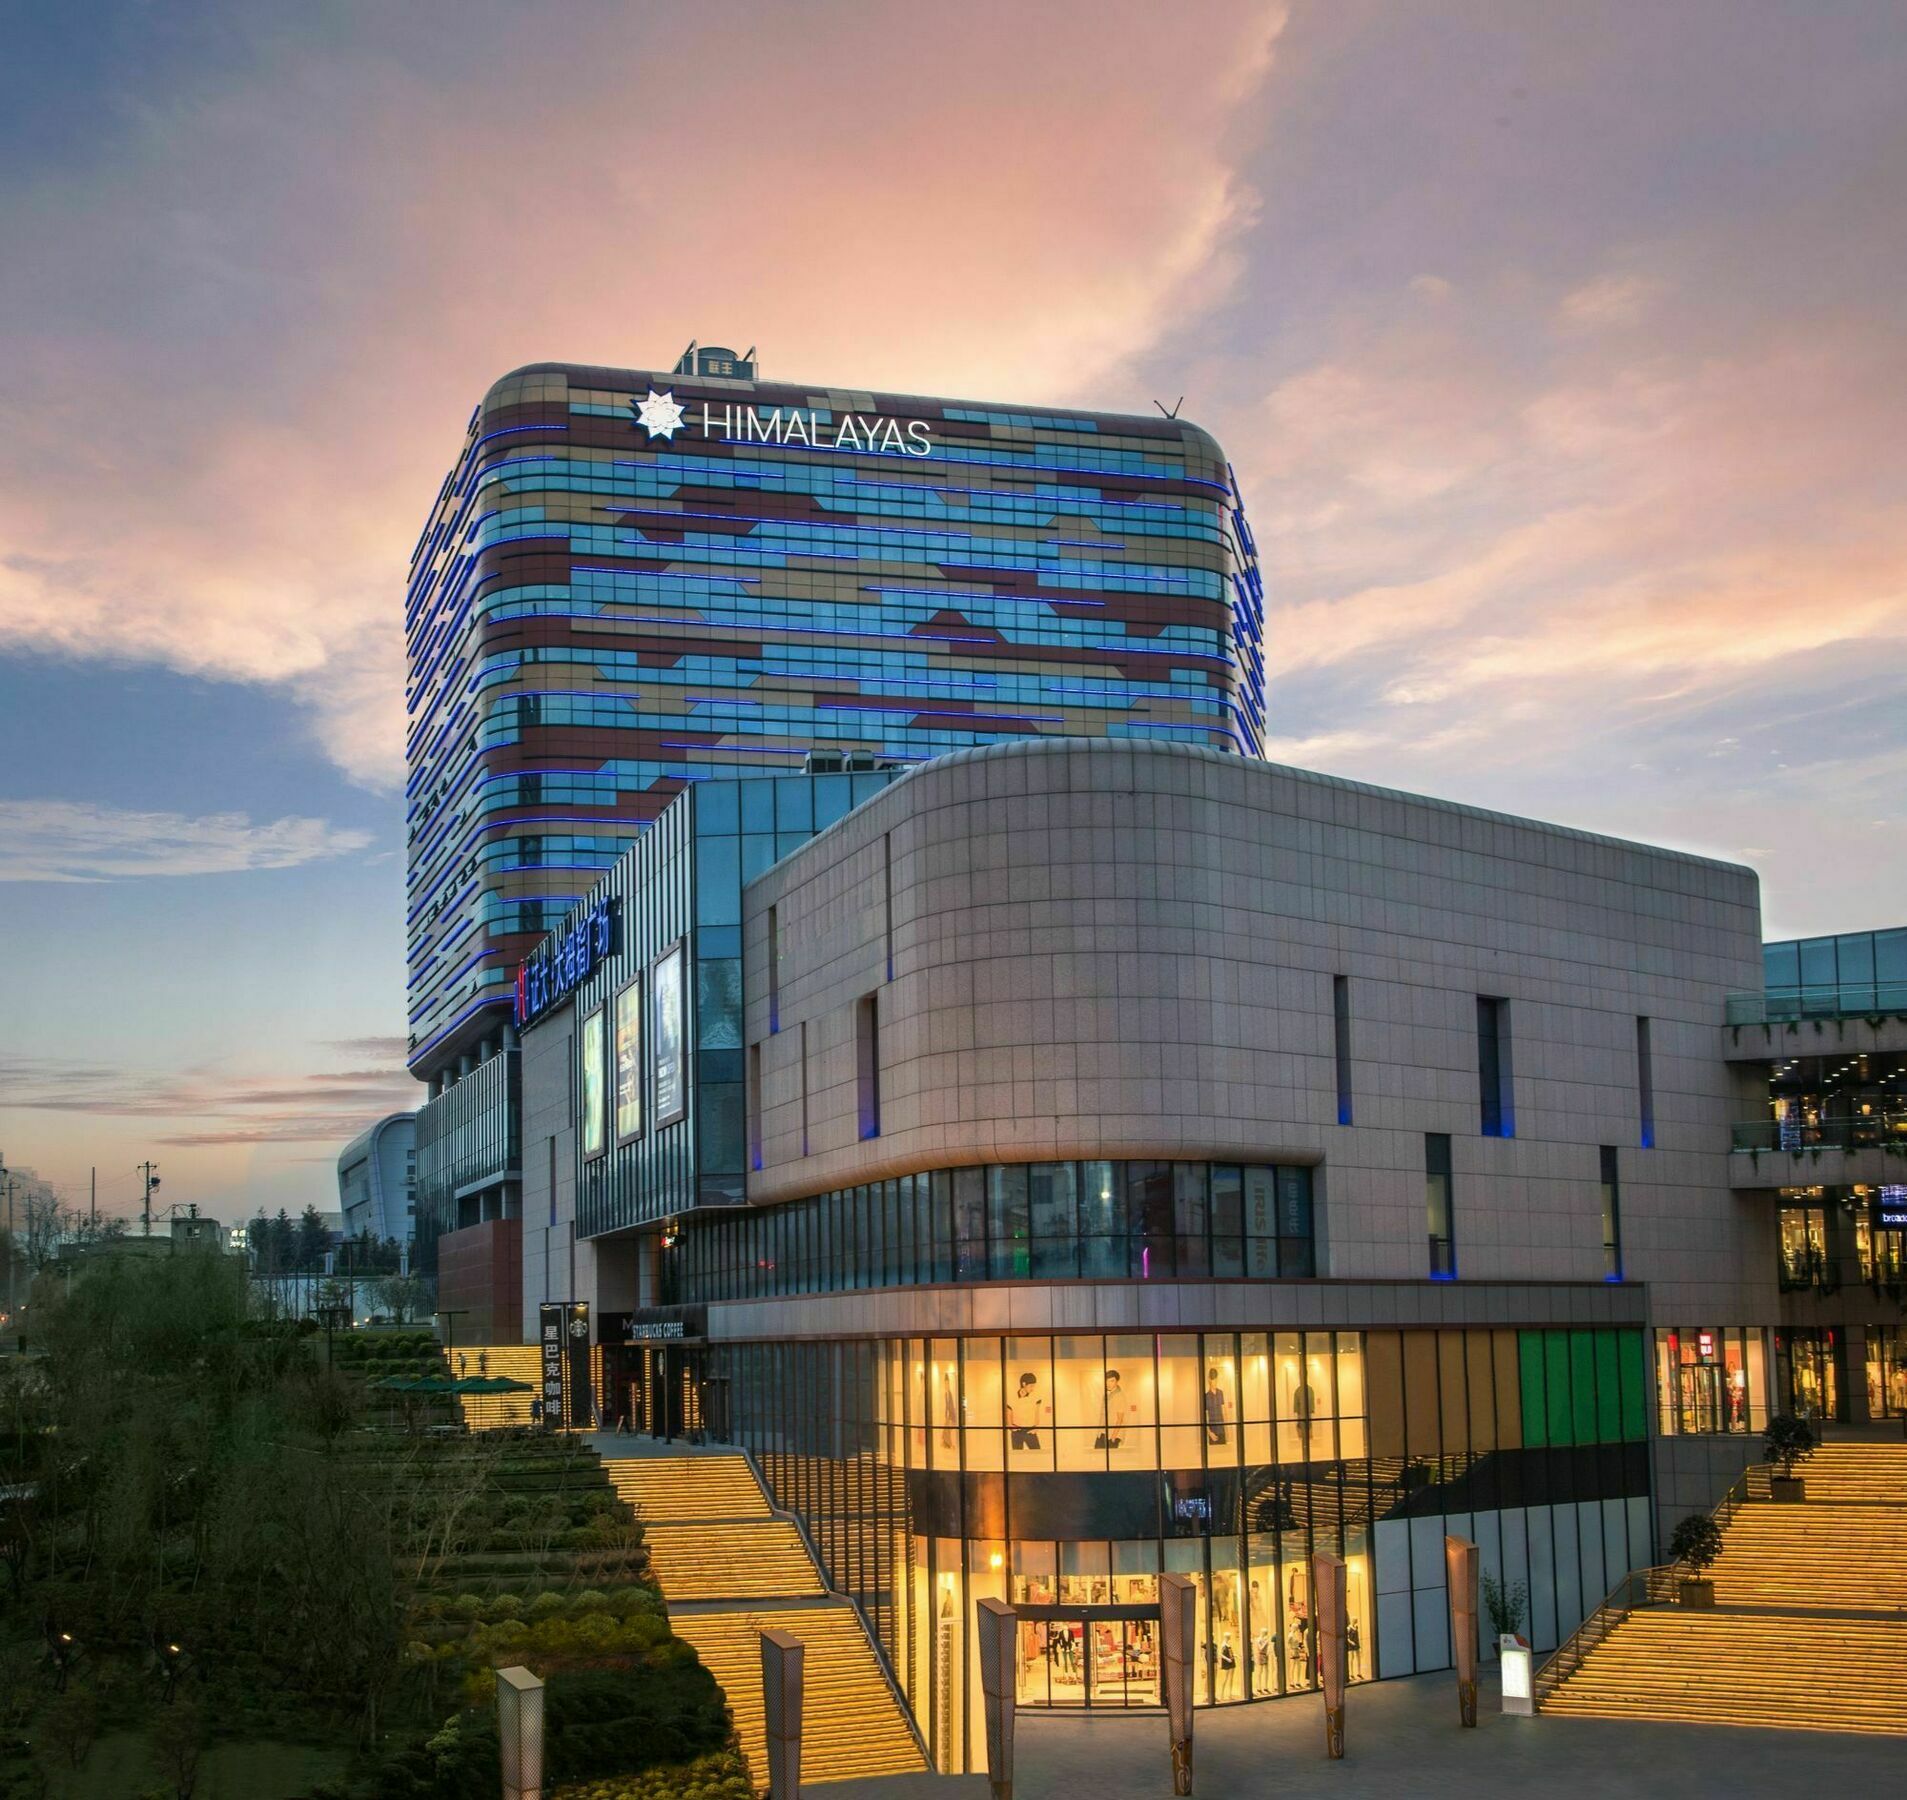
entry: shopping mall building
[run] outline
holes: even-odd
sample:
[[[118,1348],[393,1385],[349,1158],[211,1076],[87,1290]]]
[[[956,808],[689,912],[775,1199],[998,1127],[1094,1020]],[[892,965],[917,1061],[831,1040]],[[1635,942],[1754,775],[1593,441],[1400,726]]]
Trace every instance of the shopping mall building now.
[[[549,365],[505,378],[483,402],[420,550],[413,590],[413,1065],[433,1089],[418,1119],[419,1242],[465,1335],[535,1339],[541,1306],[580,1308],[594,1345],[584,1415],[744,1446],[864,1616],[941,1767],[971,1767],[981,1740],[973,1602],[997,1594],[1019,1607],[1022,1705],[1156,1703],[1157,1574],[1183,1570],[1200,1587],[1201,1700],[1240,1702],[1313,1683],[1309,1554],[1346,1557],[1359,1680],[1448,1665],[1443,1534],[1474,1537],[1486,1571],[1527,1588],[1527,1634],[1548,1649],[1748,1461],[1771,1408],[1857,1420],[1907,1411],[1902,1353],[1907,931],[1765,946],[1752,870],[1262,762],[1261,599],[1248,529],[1218,447],[1183,423],[763,385],[746,359],[693,351],[671,376]]]
[[[1183,1570],[1201,1588],[1202,1699],[1223,1704],[1310,1684],[1308,1555],[1323,1547],[1346,1557],[1361,1679],[1448,1664],[1443,1534],[1474,1537],[1489,1571],[1526,1586],[1536,1647],[1553,1647],[1628,1569],[1653,1562],[1665,1523],[1715,1495],[1749,1459],[1771,1406],[1862,1416],[1900,1411],[1900,1191],[1884,1181],[1904,1122],[1889,1098],[1907,1043],[1907,932],[1839,940],[1851,976],[1786,981],[1748,869],[1191,747],[1071,739],[964,750],[909,771],[696,784],[629,850],[538,954],[524,1020],[523,1318],[550,1300],[586,1303],[599,1349],[592,1403],[604,1420],[739,1443],[813,1535],[834,1584],[858,1600],[943,1767],[974,1755],[973,1600],[1010,1597],[1022,1614],[1022,1704],[1149,1703],[1157,1573]]]

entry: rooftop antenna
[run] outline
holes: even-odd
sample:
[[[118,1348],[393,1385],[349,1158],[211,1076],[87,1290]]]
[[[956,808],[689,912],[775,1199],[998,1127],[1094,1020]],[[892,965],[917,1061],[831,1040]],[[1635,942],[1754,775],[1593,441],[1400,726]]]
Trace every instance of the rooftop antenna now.
[[[1171,409],[1167,410],[1162,403],[1155,399],[1153,403],[1161,412],[1163,416],[1171,420],[1176,420],[1185,397],[1182,393]]]

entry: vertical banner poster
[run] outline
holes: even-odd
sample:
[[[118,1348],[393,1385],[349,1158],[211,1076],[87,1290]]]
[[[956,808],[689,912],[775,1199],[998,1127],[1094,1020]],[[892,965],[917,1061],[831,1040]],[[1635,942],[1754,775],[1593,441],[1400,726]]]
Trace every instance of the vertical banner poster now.
[[[617,995],[614,1004],[614,1097],[615,1135],[619,1144],[640,1136],[643,1129],[642,1004],[642,987],[639,980],[627,984]]]
[[[606,1148],[605,1112],[606,1096],[604,1029],[605,1012],[599,1008],[583,1020],[579,1051],[582,1154],[586,1160],[601,1156]]]
[[[575,1300],[567,1307],[564,1384],[566,1403],[566,1422],[572,1429],[587,1430],[593,1427],[593,1386],[590,1376],[590,1342],[589,1303]]]
[[[564,1306],[559,1303],[544,1303],[539,1306],[539,1331],[541,1398],[545,1423],[553,1429],[564,1420],[563,1397],[565,1364],[564,1347]]]
[[[685,982],[686,960],[684,945],[679,943],[657,961],[652,972],[653,1016],[652,1032],[655,1079],[655,1120],[659,1126],[684,1117],[687,1109],[686,1035],[685,1026]]]

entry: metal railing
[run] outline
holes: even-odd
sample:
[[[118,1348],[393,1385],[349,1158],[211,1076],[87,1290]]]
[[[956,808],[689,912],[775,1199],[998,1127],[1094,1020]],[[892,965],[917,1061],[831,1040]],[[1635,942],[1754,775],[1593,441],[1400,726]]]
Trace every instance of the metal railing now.
[[[1831,1119],[1814,1123],[1768,1119],[1734,1123],[1731,1127],[1731,1148],[1738,1152],[1774,1153],[1825,1150],[1851,1150],[1896,1145],[1907,1151],[1907,1111],[1888,1111],[1846,1119]]]
[[[1782,986],[1728,994],[1725,1001],[1725,1022],[1730,1025],[1770,1025],[1805,1021],[1907,1015],[1907,984],[1892,980]]]
[[[1690,1574],[1681,1561],[1630,1572],[1542,1666],[1533,1680],[1534,1703],[1539,1711],[1543,1702],[1579,1668],[1586,1657],[1632,1612],[1646,1606],[1672,1605],[1677,1600],[1679,1583]],[[1710,1515],[1723,1531],[1745,1503],[1770,1499],[1770,1465],[1751,1464],[1732,1482]]]
[[[1579,1668],[1589,1653],[1606,1639],[1630,1613],[1644,1606],[1667,1604],[1674,1599],[1679,1563],[1630,1571],[1547,1660],[1534,1678],[1534,1703],[1539,1710],[1546,1699]]]
[[[936,1768],[929,1744],[889,1657],[887,1647],[860,1597],[836,1586],[805,1516],[778,1503],[753,1449],[740,1445],[736,1447],[757,1481],[775,1519],[792,1525],[806,1550],[829,1598],[845,1601],[854,1614],[872,1650],[876,1666],[922,1756],[927,1770]]]

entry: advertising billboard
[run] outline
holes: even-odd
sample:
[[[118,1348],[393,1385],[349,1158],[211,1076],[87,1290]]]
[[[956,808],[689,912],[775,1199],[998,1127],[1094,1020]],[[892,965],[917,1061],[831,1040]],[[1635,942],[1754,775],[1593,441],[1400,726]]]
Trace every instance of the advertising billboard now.
[[[652,973],[652,1052],[655,1084],[654,1099],[656,1124],[663,1125],[687,1115],[687,1069],[685,985],[686,967],[685,945],[679,943],[655,962]]]
[[[616,1140],[621,1143],[640,1136],[643,1130],[642,990],[640,979],[628,983],[614,998],[614,1115]]]
[[[579,1049],[580,1070],[579,1091],[581,1116],[580,1129],[583,1157],[587,1159],[601,1156],[606,1150],[606,1128],[605,1012],[600,1007],[583,1019]]]

